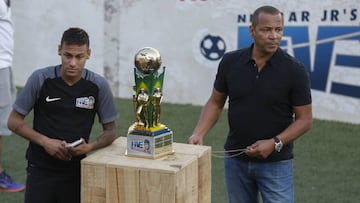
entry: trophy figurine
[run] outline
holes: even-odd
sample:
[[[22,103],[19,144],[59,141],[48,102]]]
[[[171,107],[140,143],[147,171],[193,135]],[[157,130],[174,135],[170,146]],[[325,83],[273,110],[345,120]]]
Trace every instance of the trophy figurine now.
[[[161,56],[158,50],[151,47],[144,47],[135,54],[135,65],[134,72],[135,84],[133,87],[133,105],[136,122],[130,126],[127,135],[127,150],[126,154],[129,156],[135,156],[149,158],[158,158],[173,153],[172,145],[173,141],[173,132],[165,125],[160,122],[161,108],[161,104],[163,97],[162,91],[165,71],[165,67],[161,67]]]

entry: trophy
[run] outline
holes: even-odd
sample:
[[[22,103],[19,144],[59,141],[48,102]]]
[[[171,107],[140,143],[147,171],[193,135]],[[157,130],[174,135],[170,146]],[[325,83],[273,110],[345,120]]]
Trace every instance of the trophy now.
[[[136,122],[129,127],[127,137],[127,150],[126,154],[129,156],[133,156],[149,158],[158,158],[173,153],[172,145],[173,141],[173,133],[170,129],[160,122],[161,104],[163,97],[162,93],[165,69],[165,67],[161,67],[161,56],[158,50],[151,47],[143,47],[135,55],[135,65],[134,72],[135,84],[133,87],[133,105]]]

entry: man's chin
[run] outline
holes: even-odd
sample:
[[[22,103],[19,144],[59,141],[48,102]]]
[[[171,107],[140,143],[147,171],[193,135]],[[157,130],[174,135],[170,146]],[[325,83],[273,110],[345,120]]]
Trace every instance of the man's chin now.
[[[268,46],[266,49],[266,50],[268,53],[272,53],[276,52],[276,51],[278,48],[278,46]]]
[[[79,75],[79,72],[75,71],[67,71],[66,74],[68,77],[75,77]]]

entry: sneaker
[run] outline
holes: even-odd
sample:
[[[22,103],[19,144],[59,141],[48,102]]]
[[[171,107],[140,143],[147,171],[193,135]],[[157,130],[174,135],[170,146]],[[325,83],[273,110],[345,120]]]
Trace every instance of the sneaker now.
[[[7,192],[19,192],[24,190],[25,188],[25,186],[21,184],[14,182],[10,176],[4,171],[0,173],[0,190]]]

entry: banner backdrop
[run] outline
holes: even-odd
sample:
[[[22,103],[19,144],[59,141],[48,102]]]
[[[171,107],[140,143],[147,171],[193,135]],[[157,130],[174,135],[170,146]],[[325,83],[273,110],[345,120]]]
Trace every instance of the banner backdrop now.
[[[134,57],[139,49],[148,46],[156,48],[162,56],[162,65],[167,68],[163,86],[164,102],[184,104],[204,105],[211,92],[219,61],[225,52],[248,46],[251,42],[248,31],[252,13],[257,7],[268,4],[283,10],[285,22],[284,36],[281,46],[307,66],[311,78],[314,114],[315,118],[356,123],[360,122],[360,0],[299,0],[295,1],[281,0],[176,0],[70,0],[56,1],[36,0],[30,1],[18,0],[13,2],[13,17],[15,25],[15,43],[14,72],[16,84],[22,86],[31,72],[37,68],[61,63],[57,53],[57,47],[63,30],[71,26],[80,26],[88,31],[91,39],[92,55],[86,66],[107,78],[115,95],[121,98],[132,98]]]
[[[29,76],[35,69],[42,68],[47,66],[60,64],[61,60],[58,54],[58,48],[63,32],[70,27],[80,27],[86,30],[90,38],[91,55],[90,59],[87,63],[87,67],[103,76],[104,70],[104,58],[103,54],[104,50],[104,0],[63,0],[59,1],[37,0],[28,1],[26,0],[11,0],[12,14],[12,18],[14,22],[14,41],[15,45],[13,67],[14,74],[16,85],[23,86]]]
[[[312,86],[314,117],[322,119],[336,120],[360,124],[360,25],[359,0],[326,0],[322,1],[304,0],[293,1],[281,0],[276,1],[230,0],[175,0],[171,1],[155,0],[149,1],[145,0],[129,1],[123,0],[120,6],[120,50],[119,97],[131,97],[133,57],[137,50],[145,46],[150,46],[159,50],[163,59],[163,65],[167,67],[167,74],[164,81],[164,101],[174,103],[187,103],[199,105],[204,105],[210,94],[217,69],[218,63],[225,52],[244,47],[249,46],[252,40],[249,36],[248,29],[251,18],[251,13],[258,7],[266,4],[275,6],[284,12],[285,26],[284,35],[281,47],[300,60],[309,70]]]

